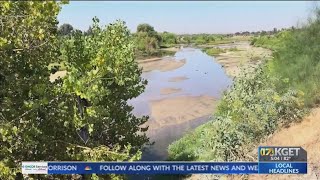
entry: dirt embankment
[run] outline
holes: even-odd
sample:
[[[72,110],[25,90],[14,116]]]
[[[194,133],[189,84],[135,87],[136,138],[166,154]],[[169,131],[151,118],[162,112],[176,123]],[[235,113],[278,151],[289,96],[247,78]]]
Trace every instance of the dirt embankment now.
[[[317,108],[314,108],[308,116],[304,118],[301,122],[292,124],[290,127],[281,129],[275,133],[263,143],[259,144],[262,146],[300,146],[307,151],[308,161],[308,174],[304,175],[252,175],[247,178],[253,180],[285,180],[289,179],[298,180],[315,180],[320,179],[320,107]]]
[[[301,180],[316,180],[320,179],[320,107],[311,110],[311,113],[307,116],[300,122],[294,123],[288,127],[284,127],[280,129],[276,132],[264,142],[258,146],[301,146],[307,151],[308,155],[308,174],[304,175],[251,175],[247,177],[240,178],[240,179],[259,180],[284,180],[288,179]],[[249,60],[249,64],[251,64],[256,60],[270,57],[272,51],[262,48],[253,47],[247,44],[247,46],[237,47],[240,49],[246,49],[246,51],[227,52],[220,55],[216,58],[218,62],[223,64],[225,66],[227,74],[235,76],[237,75],[238,68],[239,62],[246,62],[245,58],[254,57],[254,59]],[[239,179],[239,176],[233,176],[237,178],[229,178],[232,179]],[[234,55],[238,53],[238,57]],[[252,151],[254,151],[258,148],[256,148]]]
[[[221,179],[229,179],[238,180],[242,179],[251,180],[285,180],[289,179],[296,180],[320,180],[320,107],[312,109],[310,114],[304,118],[299,122],[293,123],[286,127],[281,128],[263,142],[253,149],[252,157],[257,157],[257,152],[258,146],[300,146],[307,151],[308,159],[308,174],[304,175],[256,175],[242,176],[238,175],[232,176],[222,176]],[[240,51],[241,56],[238,52],[227,52],[220,55],[216,57],[217,61],[225,66],[227,74],[233,76],[237,76],[239,70],[238,65],[242,62],[246,62],[244,57],[248,57],[248,52],[258,57],[268,57],[272,54],[270,51],[262,48],[248,47],[247,45],[246,51],[242,52]],[[213,175],[193,175],[187,180],[215,179]],[[238,53],[237,57],[234,55]],[[251,62],[249,60],[249,65]]]
[[[251,46],[249,42],[240,42],[236,43],[224,44],[222,45],[214,46],[214,48],[220,48],[225,50],[227,52],[217,55],[215,58],[219,64],[220,63],[223,66],[225,70],[227,75],[234,77],[238,75],[239,75],[240,71],[242,67],[247,68],[247,69],[253,67],[252,69],[261,62],[261,60],[271,57],[272,52],[269,50],[264,48]]]

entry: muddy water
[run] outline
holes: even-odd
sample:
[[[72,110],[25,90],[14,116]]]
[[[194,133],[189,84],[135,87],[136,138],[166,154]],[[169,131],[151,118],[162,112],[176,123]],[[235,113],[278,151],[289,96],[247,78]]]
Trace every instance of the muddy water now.
[[[182,67],[169,71],[163,72],[156,70],[149,72],[143,73],[142,77],[148,80],[148,84],[144,93],[129,102],[134,106],[134,114],[138,116],[145,115],[151,115],[150,121],[157,121],[157,118],[152,117],[151,106],[151,102],[156,100],[167,99],[178,97],[186,97],[209,96],[218,99],[221,97],[223,91],[230,85],[232,81],[225,73],[221,65],[216,62],[213,58],[207,55],[198,49],[188,48],[184,48],[177,52],[174,57],[178,60],[185,59],[186,63]],[[207,114],[201,114],[201,116],[197,117],[193,120],[177,124],[171,122],[169,126],[153,128],[146,133],[155,144],[144,152],[142,160],[165,160],[167,157],[167,148],[169,144],[183,136],[187,132],[208,121],[211,113]],[[161,90],[167,88],[179,89],[179,91],[175,91],[172,93],[161,93]],[[167,104],[163,104],[164,107]]]

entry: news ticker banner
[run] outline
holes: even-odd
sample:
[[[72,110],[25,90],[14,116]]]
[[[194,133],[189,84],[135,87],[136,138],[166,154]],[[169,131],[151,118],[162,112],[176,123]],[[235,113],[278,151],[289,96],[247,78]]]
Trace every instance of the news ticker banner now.
[[[269,146],[267,147],[259,147],[258,152],[258,162],[184,162],[164,161],[160,162],[154,161],[145,162],[141,161],[133,162],[22,162],[22,173],[25,174],[307,174],[307,152],[300,147],[273,147]]]
[[[142,162],[138,162],[22,162],[22,174],[32,174],[36,172],[38,174],[200,174],[253,174],[258,173],[258,163],[254,162]]]

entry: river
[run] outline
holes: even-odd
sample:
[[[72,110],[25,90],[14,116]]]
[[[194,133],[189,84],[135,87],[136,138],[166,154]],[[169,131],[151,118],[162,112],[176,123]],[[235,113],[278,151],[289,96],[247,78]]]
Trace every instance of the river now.
[[[215,61],[213,57],[209,56],[198,49],[190,48],[183,48],[174,55],[173,61],[184,59],[185,61],[184,65],[173,70],[165,71],[154,70],[142,74],[143,78],[147,79],[148,83],[144,93],[129,102],[134,106],[134,114],[138,116],[145,115],[149,115],[150,119],[148,123],[150,127],[147,134],[155,144],[143,152],[142,160],[165,160],[167,157],[167,148],[169,144],[182,137],[185,133],[206,122],[210,119],[216,103],[220,98],[224,90],[232,83],[232,79],[226,75],[222,66]]]

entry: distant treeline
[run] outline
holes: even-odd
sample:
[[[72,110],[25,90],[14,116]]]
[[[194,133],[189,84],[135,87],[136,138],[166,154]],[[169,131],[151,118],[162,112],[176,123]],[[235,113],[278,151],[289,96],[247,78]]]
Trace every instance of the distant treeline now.
[[[135,33],[132,33],[132,38],[134,38],[136,49],[136,55],[139,57],[152,56],[156,56],[162,53],[160,50],[162,48],[167,48],[176,46],[180,44],[205,44],[214,42],[220,40],[222,40],[227,37],[227,35],[213,34],[188,34],[180,35],[168,32],[157,32],[154,27],[148,24],[144,23],[137,26],[137,29]],[[59,27],[58,32],[59,36],[67,36],[73,33],[80,32],[86,35],[92,35],[92,29],[90,26],[87,31],[83,31],[73,28],[73,26],[69,24],[64,24]]]
[[[273,30],[267,31],[264,30],[260,31],[254,31],[250,32],[248,31],[238,32],[225,35],[228,36],[228,37],[236,35],[237,36],[241,35],[244,36],[258,36],[273,35],[278,33],[278,32],[290,30],[295,29],[295,27],[293,26],[289,28],[280,28],[282,29],[273,28]]]
[[[137,57],[160,56],[167,53],[167,52],[163,50],[161,52],[161,48],[166,48],[173,47],[177,46],[181,44],[192,44],[196,45],[207,44],[214,44],[225,43],[229,42],[228,38],[235,36],[256,36],[273,35],[277,33],[286,29],[279,30],[275,28],[271,31],[261,31],[251,32],[247,31],[243,32],[238,32],[231,34],[208,34],[204,33],[198,34],[177,34],[169,32],[157,32],[154,27],[148,24],[144,23],[137,26],[137,29],[135,33],[132,33],[135,43],[136,48],[135,52]],[[75,29],[69,24],[64,24],[59,27],[58,32],[60,35],[65,36],[70,34],[74,32],[81,32],[85,35],[92,35],[92,27],[89,27],[87,31],[82,31]]]

